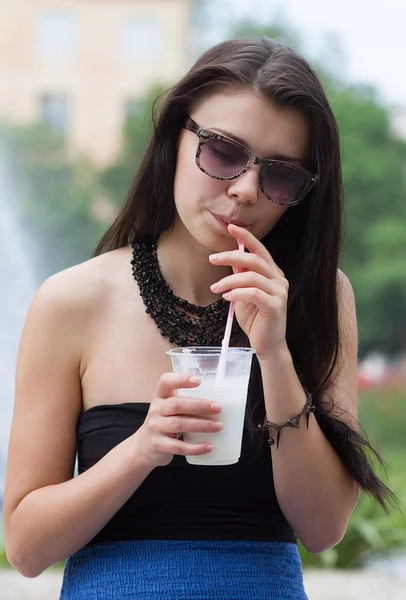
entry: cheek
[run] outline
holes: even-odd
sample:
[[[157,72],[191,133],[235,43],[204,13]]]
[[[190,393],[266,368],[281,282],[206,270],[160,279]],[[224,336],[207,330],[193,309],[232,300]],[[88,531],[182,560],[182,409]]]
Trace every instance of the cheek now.
[[[180,148],[178,153],[177,164],[174,183],[174,188],[175,204],[180,212],[183,208],[187,209],[210,200],[219,196],[225,191],[227,182],[223,182],[212,178],[201,171],[197,166],[195,160],[195,155]]]
[[[270,202],[269,200],[265,199],[268,204],[264,207],[263,217],[260,223],[259,228],[258,239],[262,239],[273,229],[280,219],[289,209],[289,207],[284,207]]]

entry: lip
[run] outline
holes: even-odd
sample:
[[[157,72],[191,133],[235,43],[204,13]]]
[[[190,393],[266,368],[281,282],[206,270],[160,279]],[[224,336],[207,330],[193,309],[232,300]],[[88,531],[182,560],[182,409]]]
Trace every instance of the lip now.
[[[224,215],[220,215],[213,213],[211,213],[215,218],[222,222],[227,226],[230,224],[232,224],[240,227],[247,228],[249,224],[246,224],[236,219],[233,219],[229,217]]]

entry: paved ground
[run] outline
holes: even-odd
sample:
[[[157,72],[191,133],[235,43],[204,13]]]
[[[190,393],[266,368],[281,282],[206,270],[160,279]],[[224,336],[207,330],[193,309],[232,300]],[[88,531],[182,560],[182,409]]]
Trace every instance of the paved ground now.
[[[318,571],[308,570],[305,574],[305,584],[309,600],[377,600],[406,600],[406,581],[401,581],[382,574],[353,572]],[[10,570],[0,570],[0,600],[58,600],[61,582],[61,573],[49,571],[34,579],[27,579],[21,576],[17,572]]]

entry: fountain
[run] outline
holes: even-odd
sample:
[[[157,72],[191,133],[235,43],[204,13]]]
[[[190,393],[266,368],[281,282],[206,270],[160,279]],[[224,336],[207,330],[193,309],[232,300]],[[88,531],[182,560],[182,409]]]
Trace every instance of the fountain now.
[[[0,306],[0,500],[3,494],[5,470],[5,461],[13,409],[15,366],[19,340],[27,311],[31,300],[37,287],[33,271],[30,267],[29,260],[30,253],[27,249],[26,237],[18,222],[16,206],[18,196],[16,187],[16,183],[11,175],[11,170],[8,163],[6,148],[0,144],[0,279],[1,283]]]

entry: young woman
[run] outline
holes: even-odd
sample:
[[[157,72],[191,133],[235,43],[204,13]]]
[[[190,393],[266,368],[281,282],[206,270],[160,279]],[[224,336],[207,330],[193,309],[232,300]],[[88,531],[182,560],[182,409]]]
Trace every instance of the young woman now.
[[[392,495],[370,468],[363,449],[369,444],[357,432],[357,335],[354,299],[350,282],[338,268],[342,204],[340,154],[336,123],[318,78],[302,58],[273,40],[255,38],[225,42],[206,52],[165,98],[151,142],[125,206],[98,246],[95,258],[49,278],[36,293],[24,327],[18,359],[15,409],[10,442],[5,500],[6,549],[10,562],[26,577],[35,577],[51,565],[67,557],[61,599],[262,599],[305,599],[297,538],[312,552],[319,553],[341,542],[362,488],[383,505]],[[237,303],[232,345],[255,347],[241,460],[232,467],[191,467],[184,456],[210,453],[211,445],[185,443],[181,432],[211,432],[221,430],[221,407],[209,399],[178,398],[175,390],[199,386],[186,375],[173,374],[166,351],[177,345],[220,345],[230,300]],[[77,450],[80,475],[72,478]],[[246,253],[237,251],[237,238],[246,246]]]

